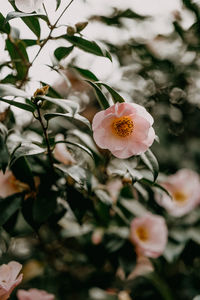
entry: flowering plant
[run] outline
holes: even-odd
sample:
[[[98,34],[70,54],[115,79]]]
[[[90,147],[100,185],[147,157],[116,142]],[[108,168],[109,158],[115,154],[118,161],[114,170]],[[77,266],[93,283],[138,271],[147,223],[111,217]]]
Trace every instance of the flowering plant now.
[[[138,38],[134,28],[149,26],[143,34],[148,34],[154,19],[134,11],[135,2],[123,3],[124,10],[118,2],[112,12],[111,2],[102,0],[100,7],[92,1],[36,0],[5,0],[5,7],[0,7],[0,36],[2,55],[0,59],[0,283],[0,300],[55,300],[97,300],[194,299],[198,299],[199,289],[200,212],[199,149],[199,135],[196,131],[200,116],[198,101],[199,89],[198,75],[199,63],[199,33],[197,26],[199,19],[199,8],[197,3],[189,0],[183,0],[184,12],[172,12],[173,20],[167,35],[162,32]],[[188,30],[182,28],[182,19],[187,11],[196,19]],[[163,43],[168,48],[174,43],[182,51],[171,54],[161,48]]]

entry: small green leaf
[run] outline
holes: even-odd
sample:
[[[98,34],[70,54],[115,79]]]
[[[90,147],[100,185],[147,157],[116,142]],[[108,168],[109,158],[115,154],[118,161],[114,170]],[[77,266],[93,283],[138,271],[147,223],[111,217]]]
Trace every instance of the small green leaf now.
[[[0,200],[0,226],[2,226],[21,206],[22,199],[22,195],[18,194],[14,194],[14,195],[8,197],[3,199],[2,197]]]
[[[71,113],[64,114],[60,113],[48,113],[44,115],[44,118],[48,121],[56,117],[63,117],[67,119],[71,122],[75,124],[78,128],[80,126],[85,125],[91,129],[91,126],[89,120],[77,113],[72,115]]]
[[[101,108],[104,109],[106,109],[110,107],[109,103],[105,96],[102,92],[100,88],[94,83],[90,81],[86,80],[86,82],[92,86],[94,88],[96,96]]]
[[[35,110],[33,106],[23,103],[15,101],[16,100],[11,100],[5,99],[0,97],[0,102],[4,102],[8,104],[16,107],[27,111],[34,112],[34,110]]]
[[[87,40],[81,37],[73,35],[73,36],[68,35],[66,34],[67,35],[63,35],[60,37],[65,39],[72,44],[77,47],[86,52],[94,54],[98,56],[101,56],[106,57],[110,59],[110,57],[108,57],[107,52],[105,54],[103,51],[96,42]]]
[[[140,155],[140,156],[145,165],[149,168],[152,173],[154,177],[154,181],[155,181],[158,175],[159,171],[159,166],[156,158],[150,149],[149,149],[144,153]]]
[[[101,86],[101,85],[105,87],[111,95],[114,103],[120,102],[121,103],[125,102],[125,101],[114,89],[107,85],[101,82],[97,82],[96,84]]]
[[[86,69],[83,69],[73,65],[70,65],[70,67],[74,69],[83,77],[89,80],[96,81],[98,81],[98,78],[94,75],[96,74],[94,74],[90,71]]]
[[[5,24],[5,20],[4,16],[0,13],[0,32],[9,34],[10,32],[10,25],[9,24]]]
[[[56,11],[58,9],[61,3],[61,0],[56,0],[57,4],[56,5]]]
[[[72,47],[61,47],[57,48],[54,52],[54,54],[57,60],[59,61],[64,58],[68,56],[72,51],[74,48],[74,46],[70,46]]]
[[[53,214],[56,208],[57,203],[57,199],[58,193],[54,191],[51,191],[46,194],[42,195],[41,195],[34,201],[33,210],[33,219],[37,224],[41,224],[47,221],[49,217]]]
[[[27,17],[23,17],[22,20],[29,28],[38,38],[39,40],[41,31],[40,27],[40,24],[37,18],[33,16],[29,16]]]

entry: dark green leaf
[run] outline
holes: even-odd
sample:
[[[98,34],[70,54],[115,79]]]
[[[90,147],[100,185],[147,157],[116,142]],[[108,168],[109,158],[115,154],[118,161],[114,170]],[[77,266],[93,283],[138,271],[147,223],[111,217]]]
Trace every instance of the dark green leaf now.
[[[57,48],[54,52],[54,54],[57,60],[59,61],[64,58],[68,56],[72,51],[74,47],[75,46],[70,46],[72,47],[61,47]]]
[[[40,24],[37,18],[38,17],[31,16],[33,17],[27,16],[29,17],[23,17],[22,20],[29,28],[38,38],[39,40],[41,31],[40,27]]]
[[[60,113],[47,113],[49,114],[45,114],[44,117],[47,121],[56,117],[63,117],[67,119],[71,122],[75,124],[78,127],[84,125],[85,125],[91,129],[91,126],[89,120],[77,113],[72,115],[71,113],[64,114]]]
[[[86,82],[87,82],[94,88],[96,96],[101,108],[104,109],[106,109],[110,107],[109,103],[105,96],[102,92],[100,88],[94,83],[90,81],[86,80]]]
[[[0,170],[2,169],[4,173],[8,164],[9,158],[9,156],[8,149],[6,143],[7,131],[6,127],[2,124],[0,122]]]
[[[0,199],[0,226],[2,226],[21,206],[22,199],[22,195],[16,194],[15,194],[11,196],[3,199]]]
[[[73,65],[70,65],[70,67],[76,70],[80,75],[89,80],[96,81],[98,81],[98,78],[90,71],[86,69],[83,69]]]
[[[157,183],[154,183],[156,182],[150,180],[146,178],[143,178],[139,181],[142,183],[144,183],[152,187],[158,188],[159,189],[165,192],[170,198],[172,197],[168,191],[161,185]]]
[[[66,99],[59,99],[53,98],[46,96],[40,96],[37,98],[48,101],[56,105],[61,107],[64,110],[72,114],[72,115],[76,114],[79,110],[79,106],[78,103],[76,103],[70,100]]]
[[[149,168],[152,173],[154,177],[154,181],[155,181],[158,175],[159,171],[159,166],[156,158],[150,149],[149,149],[144,153],[140,155],[140,156],[145,165]]]
[[[86,52],[94,54],[98,56],[108,57],[110,59],[107,54],[108,53],[104,53],[102,49],[100,48],[96,42],[87,40],[81,37],[73,35],[73,36],[68,35],[66,34],[67,35],[63,35],[60,37],[65,39],[72,44],[77,47]]]
[[[56,7],[56,11],[58,9],[61,3],[61,0],[56,0],[57,4]]]
[[[32,13],[26,13],[14,11],[10,12],[9,12],[6,17],[5,21],[8,22],[13,19],[16,18],[20,18],[29,17],[33,16],[38,17],[42,19],[47,22],[48,20],[47,16],[42,14]]]
[[[12,164],[11,169],[15,176],[15,177],[21,181],[27,183],[33,190],[35,187],[35,185],[32,171],[31,170],[30,166],[26,157],[22,157],[18,157],[18,159]]]
[[[67,141],[58,141],[54,144],[61,143],[65,143],[71,145],[72,145],[79,148],[84,151],[88,154],[94,159],[94,157],[91,151],[86,147],[81,144],[75,142]]]
[[[11,42],[11,41],[7,39],[6,42],[6,49],[7,49],[15,67],[17,71],[17,78],[21,80],[22,80],[26,77],[28,68],[29,60],[26,50],[25,44],[20,40],[15,40],[15,42]]]
[[[15,101],[16,100],[9,100],[2,98],[0,98],[0,102],[4,102],[8,104],[19,108],[27,111],[34,112],[35,109],[33,108],[34,107],[27,104]]]
[[[125,102],[125,101],[114,89],[107,85],[101,82],[99,82],[95,84],[102,86],[101,85],[105,87],[109,92],[111,95],[114,103],[120,102],[121,103]]]
[[[37,40],[31,39],[24,39],[22,40],[25,46],[25,47],[29,47],[37,45]]]
[[[33,210],[33,218],[35,222],[41,224],[48,220],[48,219],[54,212],[56,208],[57,203],[56,199],[57,200],[58,193],[54,191],[50,191],[49,193],[43,195],[39,195],[37,199],[34,201]]]
[[[0,13],[0,32],[9,34],[10,32],[10,25],[9,24],[5,24],[5,20],[4,16]]]

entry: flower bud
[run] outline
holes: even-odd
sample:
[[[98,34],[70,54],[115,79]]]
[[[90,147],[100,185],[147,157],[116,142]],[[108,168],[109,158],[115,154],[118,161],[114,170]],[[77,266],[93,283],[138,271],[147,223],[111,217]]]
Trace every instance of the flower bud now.
[[[79,22],[75,24],[75,25],[77,32],[79,32],[83,30],[88,24],[87,20],[86,22]]]
[[[76,32],[76,28],[72,27],[73,26],[68,26],[67,29],[67,34],[71,36],[73,36]]]

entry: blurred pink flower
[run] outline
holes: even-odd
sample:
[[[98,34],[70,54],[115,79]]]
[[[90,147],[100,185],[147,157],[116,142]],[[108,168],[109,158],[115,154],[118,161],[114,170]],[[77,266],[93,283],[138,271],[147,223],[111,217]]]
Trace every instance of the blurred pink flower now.
[[[19,10],[26,13],[30,13],[38,10],[44,1],[45,0],[15,0],[15,4],[18,10]]]
[[[170,176],[163,182],[160,184],[171,194],[172,198],[171,198],[165,193],[160,194],[156,194],[155,198],[159,205],[164,207],[171,215],[176,217],[180,217],[188,213],[192,210],[198,205],[200,204],[200,180],[198,174],[191,170],[185,169],[181,169],[175,174]]]
[[[29,188],[27,184],[23,183],[16,179],[12,172],[7,170],[5,173],[5,175],[1,170],[0,173],[0,197],[2,197],[4,198],[12,195],[13,194],[21,192],[24,190]]]
[[[113,155],[117,157],[122,159],[130,157],[134,155],[138,155],[144,152],[151,146],[153,142],[155,137],[155,133],[153,127],[152,129],[153,120],[152,116],[147,112],[145,108],[137,104],[133,103],[116,103],[116,104],[105,110],[98,112],[94,117],[92,126],[94,133],[94,139],[96,143],[100,148],[105,149],[109,149]]]
[[[129,274],[128,279],[129,280],[135,279],[137,277],[145,275],[154,271],[154,268],[152,262],[145,256],[139,255],[137,258],[137,262],[135,267],[131,273]]]
[[[71,165],[76,163],[75,159],[72,156],[68,150],[65,143],[57,143],[54,150],[54,156],[57,160],[66,165]],[[56,143],[58,141],[64,141],[64,136],[62,134],[58,134],[55,139]]]
[[[163,252],[165,248],[167,241],[168,230],[164,219],[163,217],[149,213],[141,217],[137,217],[132,221],[131,226],[130,238],[136,248],[137,255],[143,255],[149,257],[156,258],[160,256]]]
[[[21,274],[18,276],[19,273],[22,267],[23,266],[19,263],[14,261],[12,261],[7,264],[0,265],[0,300],[7,300],[15,287],[21,283],[23,275]]]
[[[106,188],[110,195],[113,201],[113,203],[116,203],[121,189],[122,189],[123,185],[122,180],[119,178],[113,178],[106,183]]]
[[[19,300],[54,300],[55,298],[56,297],[52,294],[46,292],[46,291],[33,288],[27,291],[22,289],[17,291],[17,296]]]

